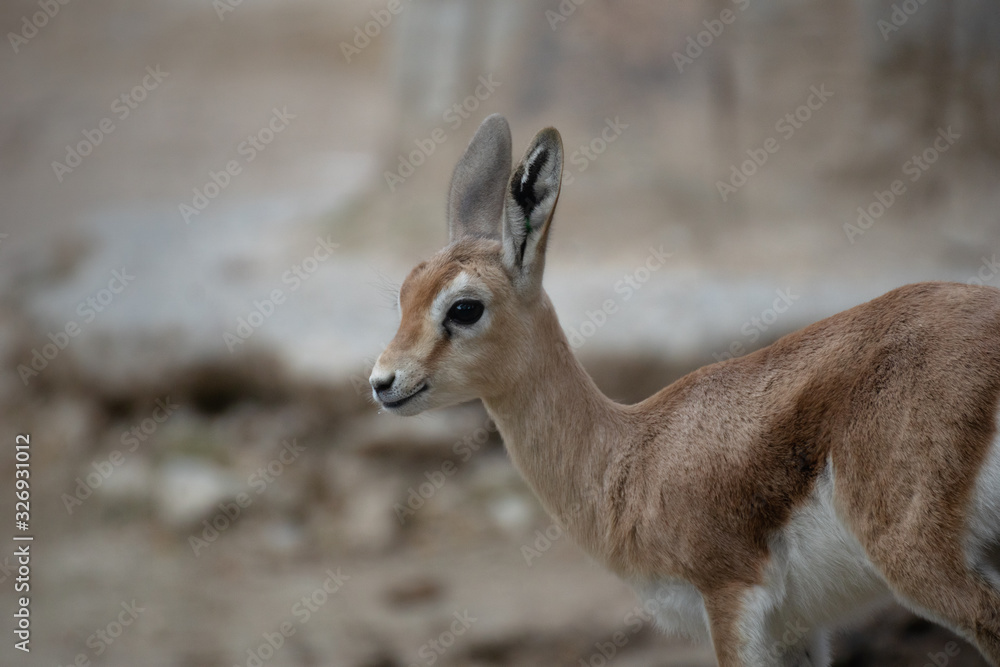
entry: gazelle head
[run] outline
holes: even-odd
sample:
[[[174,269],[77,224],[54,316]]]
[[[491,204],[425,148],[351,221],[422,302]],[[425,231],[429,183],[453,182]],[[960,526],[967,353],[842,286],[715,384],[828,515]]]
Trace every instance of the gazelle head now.
[[[399,291],[400,327],[374,366],[370,379],[376,401],[394,413],[408,415],[508,390],[529,362],[524,347],[531,345],[540,309],[549,307],[541,287],[546,242],[561,183],[563,152],[560,135],[553,127],[540,131],[511,175],[510,127],[502,116],[492,115],[482,123],[454,171],[448,201],[449,245],[411,271]]]

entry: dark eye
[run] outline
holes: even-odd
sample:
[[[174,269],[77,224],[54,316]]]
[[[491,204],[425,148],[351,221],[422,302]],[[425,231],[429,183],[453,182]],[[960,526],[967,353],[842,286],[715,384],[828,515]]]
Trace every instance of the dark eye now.
[[[481,317],[484,311],[484,304],[475,300],[460,300],[451,306],[447,314],[447,320],[462,325],[471,325],[478,321]]]

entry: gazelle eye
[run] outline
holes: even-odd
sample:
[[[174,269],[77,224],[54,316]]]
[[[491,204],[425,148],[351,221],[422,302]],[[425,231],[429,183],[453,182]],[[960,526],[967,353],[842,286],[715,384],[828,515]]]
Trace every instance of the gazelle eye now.
[[[446,316],[448,321],[461,325],[471,325],[478,321],[481,317],[484,311],[484,306],[482,302],[474,300],[460,300],[452,305]]]

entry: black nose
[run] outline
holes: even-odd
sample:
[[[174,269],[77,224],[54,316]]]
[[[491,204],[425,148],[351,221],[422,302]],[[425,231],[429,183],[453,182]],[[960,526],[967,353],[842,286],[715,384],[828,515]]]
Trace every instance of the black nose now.
[[[375,391],[380,393],[389,390],[395,381],[395,374],[393,374],[385,378],[371,379],[371,385]]]

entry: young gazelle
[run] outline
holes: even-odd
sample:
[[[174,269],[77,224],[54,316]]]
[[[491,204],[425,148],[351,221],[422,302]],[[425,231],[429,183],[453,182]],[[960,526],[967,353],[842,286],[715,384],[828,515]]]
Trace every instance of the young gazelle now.
[[[909,285],[796,332],[755,353],[702,368],[636,405],[622,405],[605,398],[575,358],[542,285],[546,245],[561,182],[563,150],[557,130],[541,130],[511,175],[510,131],[502,116],[486,118],[454,172],[448,203],[449,245],[411,271],[400,291],[401,325],[370,375],[375,397],[384,409],[404,416],[480,397],[499,428],[511,457],[547,509],[590,554],[649,596],[656,595],[659,622],[667,629],[712,642],[721,667],[829,665],[825,625],[888,592],[912,610],[969,638],[994,666],[1000,667],[1000,452],[996,428],[1000,397],[1000,290],[939,282]]]

